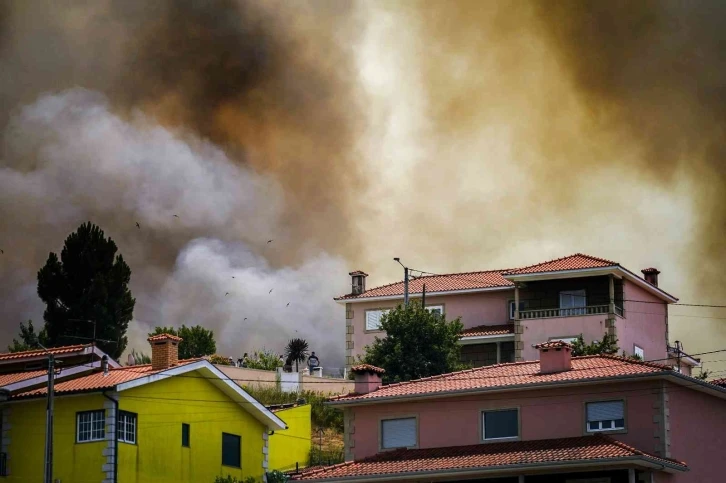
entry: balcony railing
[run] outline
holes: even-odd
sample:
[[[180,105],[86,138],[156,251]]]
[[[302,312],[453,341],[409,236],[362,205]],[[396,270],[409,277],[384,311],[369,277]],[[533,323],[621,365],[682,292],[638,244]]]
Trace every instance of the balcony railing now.
[[[609,305],[594,305],[596,306],[591,306],[568,308],[558,308],[527,310],[520,310],[520,320],[533,319],[580,316],[604,314],[608,313]],[[616,307],[616,313],[618,313],[618,307]],[[620,309],[620,315],[622,315],[622,309]]]

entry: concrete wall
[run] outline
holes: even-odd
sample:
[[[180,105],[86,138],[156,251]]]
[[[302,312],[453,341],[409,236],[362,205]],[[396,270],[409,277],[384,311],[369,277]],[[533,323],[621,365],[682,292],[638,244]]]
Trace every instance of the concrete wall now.
[[[645,360],[666,364],[667,354],[667,333],[666,322],[667,306],[663,301],[631,282],[626,281],[624,286],[625,300],[625,318],[618,317],[616,321],[617,336],[619,347],[629,355],[633,354],[633,349],[636,344],[644,349]],[[635,302],[637,300],[645,302]]]
[[[524,360],[539,360],[539,353],[531,345],[548,341],[550,337],[576,337],[582,334],[586,344],[596,340],[602,340],[606,332],[605,322],[608,316],[607,314],[593,315],[522,320],[521,325],[523,329],[522,340],[524,344],[522,355]]]
[[[658,382],[650,382],[613,384],[520,392],[510,395],[504,393],[432,400],[406,403],[369,405],[351,408],[354,446],[346,453],[357,460],[378,453],[380,422],[383,417],[414,416],[418,418],[419,447],[424,448],[466,445],[481,443],[481,410],[486,409],[520,408],[521,440],[529,440],[572,437],[585,435],[585,401],[623,399],[626,403],[626,432],[608,433],[616,438],[645,451],[653,451],[659,441],[654,436],[658,427],[654,421]]]
[[[309,390],[327,394],[346,394],[353,391],[354,385],[353,381],[345,379],[310,376],[306,376],[298,373],[284,373],[280,375],[286,380],[282,381],[283,390],[290,392],[294,392],[300,390]],[[236,367],[234,366],[214,365],[219,369],[228,377],[241,386],[257,386],[274,387],[277,383],[279,374],[275,371],[268,371]]]

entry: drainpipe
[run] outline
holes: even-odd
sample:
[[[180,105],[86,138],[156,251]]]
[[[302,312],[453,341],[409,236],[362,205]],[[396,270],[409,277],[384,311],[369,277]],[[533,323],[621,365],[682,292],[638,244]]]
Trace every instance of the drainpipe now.
[[[119,409],[119,404],[118,400],[111,397],[106,394],[106,392],[102,392],[103,396],[107,399],[113,402],[114,406],[115,419],[114,436],[114,445],[113,468],[113,475],[114,473],[113,482],[118,483],[118,431]]]

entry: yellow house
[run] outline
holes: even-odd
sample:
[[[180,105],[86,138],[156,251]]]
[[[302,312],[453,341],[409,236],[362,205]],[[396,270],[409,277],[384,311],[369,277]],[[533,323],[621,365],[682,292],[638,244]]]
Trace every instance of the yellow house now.
[[[311,447],[311,404],[297,405],[290,405],[282,405],[277,408],[271,407],[273,413],[285,421],[289,428],[282,430],[276,430],[269,438],[269,470],[288,471],[306,467],[309,462]]]
[[[53,437],[53,481],[63,483],[135,483],[158,482],[181,483],[214,483],[215,477],[231,475],[241,481],[250,477],[261,482],[269,466],[269,434],[287,429],[284,421],[258,402],[206,360],[178,361],[178,337],[165,334],[149,338],[152,348],[152,364],[117,368],[103,367],[103,371],[55,383],[55,419]],[[43,387],[14,394],[2,407],[2,452],[5,456],[5,482],[42,482],[44,473],[45,417],[47,388]]]

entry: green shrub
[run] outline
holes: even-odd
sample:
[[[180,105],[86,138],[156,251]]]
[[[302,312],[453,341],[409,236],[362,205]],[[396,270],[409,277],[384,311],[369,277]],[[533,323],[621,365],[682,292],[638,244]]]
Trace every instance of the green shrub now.
[[[344,448],[323,450],[316,446],[314,444],[310,451],[309,466],[317,466],[319,465],[326,466],[345,462]]]
[[[328,397],[313,391],[287,392],[282,391],[279,387],[263,386],[246,386],[245,390],[262,404],[267,405],[297,403],[301,398],[311,405],[312,423],[314,427],[330,428],[338,432],[343,432],[343,413],[339,410],[324,404]]]

